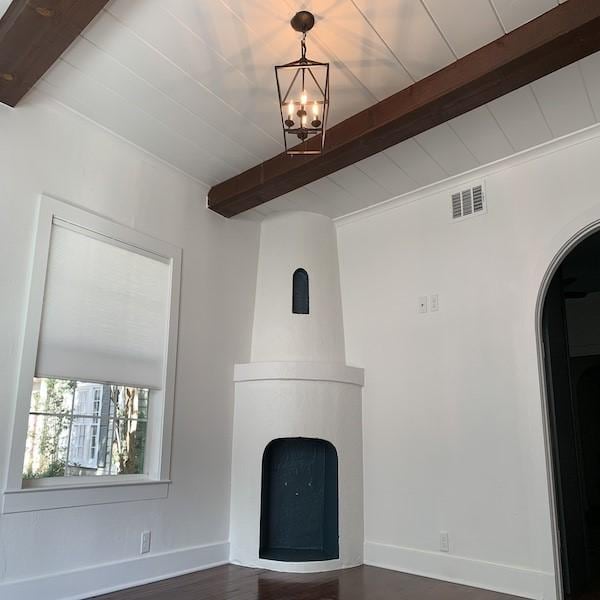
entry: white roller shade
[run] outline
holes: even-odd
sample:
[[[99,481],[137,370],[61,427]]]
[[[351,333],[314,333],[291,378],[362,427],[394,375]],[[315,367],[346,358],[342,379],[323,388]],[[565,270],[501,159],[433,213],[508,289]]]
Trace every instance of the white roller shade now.
[[[52,377],[125,384],[153,388],[162,388],[164,354],[169,310],[170,266],[167,262],[95,234],[55,221],[52,230],[36,368],[37,377]]]

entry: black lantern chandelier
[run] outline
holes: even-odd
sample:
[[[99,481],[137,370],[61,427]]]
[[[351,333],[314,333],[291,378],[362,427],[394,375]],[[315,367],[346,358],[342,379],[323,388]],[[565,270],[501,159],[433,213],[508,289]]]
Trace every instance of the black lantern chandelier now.
[[[306,57],[306,33],[314,27],[315,19],[309,11],[300,11],[291,20],[292,29],[302,33],[301,46],[301,57],[296,61],[275,67],[275,70],[286,153],[292,155],[320,154],[324,146],[326,125],[329,106],[329,64],[311,60]]]

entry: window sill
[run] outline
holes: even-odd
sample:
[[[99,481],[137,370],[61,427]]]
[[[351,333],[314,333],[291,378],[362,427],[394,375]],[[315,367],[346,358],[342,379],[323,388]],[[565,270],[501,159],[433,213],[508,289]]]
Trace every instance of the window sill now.
[[[24,489],[6,490],[3,495],[2,513],[5,514],[92,505],[166,498],[168,495],[170,480],[161,480],[138,479],[136,480],[63,485],[49,487],[35,487]]]

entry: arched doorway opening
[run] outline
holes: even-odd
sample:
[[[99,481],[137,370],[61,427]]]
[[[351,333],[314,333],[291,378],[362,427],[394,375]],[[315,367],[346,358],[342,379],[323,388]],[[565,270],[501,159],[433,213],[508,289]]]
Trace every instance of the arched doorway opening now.
[[[562,582],[565,598],[583,599],[600,597],[600,232],[596,226],[594,233],[584,232],[568,245],[556,260],[542,290],[540,338],[543,354],[548,443],[553,473],[553,494]]]

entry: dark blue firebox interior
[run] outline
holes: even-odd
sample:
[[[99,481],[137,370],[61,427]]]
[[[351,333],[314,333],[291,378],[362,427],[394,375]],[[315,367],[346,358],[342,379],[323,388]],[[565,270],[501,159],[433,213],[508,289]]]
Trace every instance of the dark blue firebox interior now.
[[[321,439],[297,438],[283,438],[272,441],[266,448],[263,457],[260,535],[260,550],[258,555],[262,558],[289,562],[326,560],[339,558],[338,525],[338,464],[337,453],[333,445]]]

